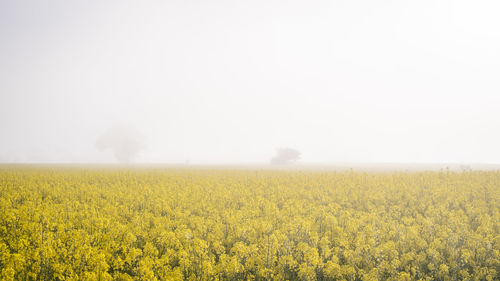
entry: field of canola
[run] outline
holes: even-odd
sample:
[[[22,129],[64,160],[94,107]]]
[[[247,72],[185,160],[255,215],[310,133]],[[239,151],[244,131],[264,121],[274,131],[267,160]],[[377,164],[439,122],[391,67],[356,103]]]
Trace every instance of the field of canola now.
[[[451,172],[387,173],[198,169],[143,169],[17,167],[2,167],[0,171],[0,280],[500,280],[500,172]]]

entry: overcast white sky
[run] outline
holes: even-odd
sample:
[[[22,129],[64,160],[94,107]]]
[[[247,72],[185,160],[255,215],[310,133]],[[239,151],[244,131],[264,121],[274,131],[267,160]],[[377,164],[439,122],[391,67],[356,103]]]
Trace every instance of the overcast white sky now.
[[[134,127],[144,136],[146,147],[137,162],[196,163],[234,163],[267,162],[278,147],[293,147],[302,152],[302,162],[500,162],[500,2],[452,0],[394,1],[345,0],[329,1],[218,1],[122,1],[42,1],[2,0],[0,4],[0,161],[43,162],[115,162],[111,152],[96,150],[96,141],[107,129],[118,126]]]

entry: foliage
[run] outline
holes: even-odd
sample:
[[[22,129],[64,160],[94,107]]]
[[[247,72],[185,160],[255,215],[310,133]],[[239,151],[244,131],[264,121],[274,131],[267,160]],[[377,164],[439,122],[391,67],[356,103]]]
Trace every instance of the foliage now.
[[[276,154],[271,160],[271,164],[276,165],[286,165],[295,162],[300,159],[300,157],[301,153],[297,150],[292,148],[279,148],[281,149],[277,149]]]
[[[0,280],[310,280],[498,280],[500,264],[500,172],[461,172],[384,173],[212,170],[98,169],[7,168],[0,171]]]

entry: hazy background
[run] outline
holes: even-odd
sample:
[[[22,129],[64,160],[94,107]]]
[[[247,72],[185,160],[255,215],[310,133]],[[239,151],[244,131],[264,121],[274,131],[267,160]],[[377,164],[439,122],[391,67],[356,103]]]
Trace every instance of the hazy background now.
[[[140,150],[130,161],[177,163],[267,163],[279,147],[293,147],[302,153],[302,162],[500,162],[500,1],[435,1],[343,1],[189,1],[42,1],[2,0],[0,4],[0,162],[113,162],[117,152],[97,143],[110,133],[117,131],[140,135],[141,143],[133,141],[126,144]]]

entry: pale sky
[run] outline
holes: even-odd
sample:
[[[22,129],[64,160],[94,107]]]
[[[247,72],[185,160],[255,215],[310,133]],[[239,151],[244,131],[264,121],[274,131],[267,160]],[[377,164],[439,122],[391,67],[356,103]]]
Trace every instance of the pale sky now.
[[[372,162],[417,162],[500,163],[500,2],[493,0],[371,1],[367,0],[317,1],[218,1],[122,1],[42,1],[2,0],[0,4],[0,162],[114,162],[112,151],[98,151],[95,143],[109,128],[126,127],[140,133],[146,146],[136,162],[189,163],[267,163],[277,148],[290,147],[301,151],[303,163]]]

